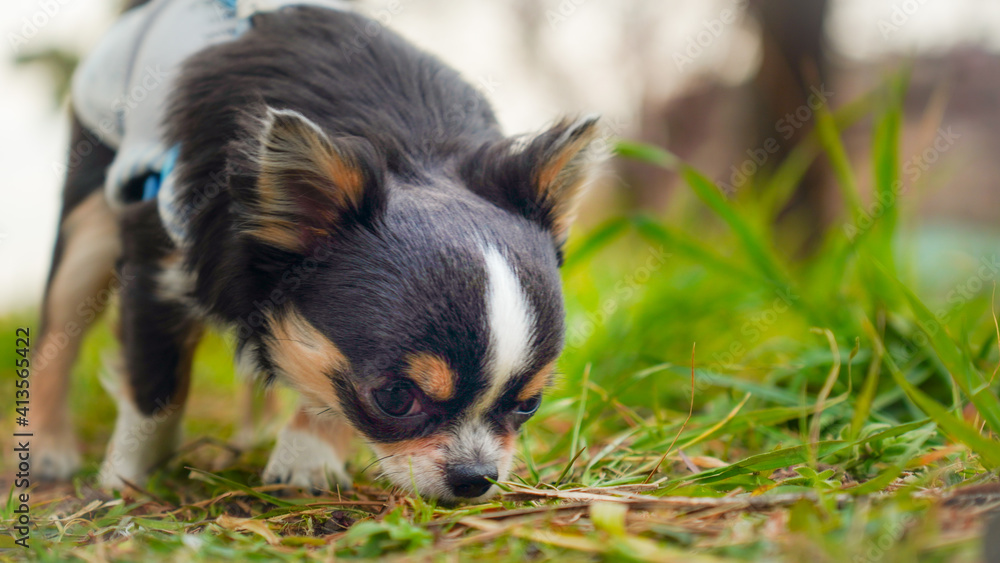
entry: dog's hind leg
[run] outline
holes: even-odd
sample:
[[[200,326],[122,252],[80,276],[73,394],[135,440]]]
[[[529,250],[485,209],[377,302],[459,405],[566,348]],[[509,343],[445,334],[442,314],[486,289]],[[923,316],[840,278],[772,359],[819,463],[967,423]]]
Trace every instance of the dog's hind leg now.
[[[246,450],[255,446],[264,432],[275,424],[275,420],[278,410],[278,403],[274,393],[266,389],[262,389],[248,377],[241,377],[239,383],[238,409],[241,418],[236,432],[232,439],[232,445],[241,450]]]
[[[102,487],[119,489],[131,484],[142,485],[151,471],[169,459],[181,440],[181,423],[188,390],[193,356],[202,332],[202,323],[188,299],[194,283],[184,268],[181,258],[161,226],[154,202],[146,202],[127,209],[122,218],[123,252],[121,275],[126,282],[121,298],[120,334],[123,350],[122,373],[117,385],[111,384],[119,408],[115,427],[99,477]]]
[[[69,168],[64,189],[63,211],[42,309],[40,330],[33,343],[30,422],[33,466],[33,474],[41,480],[66,480],[79,468],[80,458],[67,402],[70,374],[86,330],[106,307],[116,289],[112,276],[115,262],[121,253],[117,218],[108,206],[102,189],[104,172],[114,155],[113,151],[83,129],[79,123],[74,123]]]

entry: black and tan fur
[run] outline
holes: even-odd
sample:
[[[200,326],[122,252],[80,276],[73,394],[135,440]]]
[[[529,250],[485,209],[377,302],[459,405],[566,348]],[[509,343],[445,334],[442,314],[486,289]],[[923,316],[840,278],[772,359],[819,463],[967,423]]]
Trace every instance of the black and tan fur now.
[[[382,468],[393,483],[445,500],[481,497],[494,490],[486,479],[506,479],[516,432],[536,407],[563,344],[563,314],[558,269],[575,199],[586,179],[595,119],[565,120],[536,136],[504,137],[486,99],[449,68],[387,30],[359,45],[352,41],[369,20],[352,13],[302,7],[254,17],[253,28],[237,40],[201,51],[187,62],[166,124],[170,143],[181,146],[176,174],[189,237],[176,247],[160,225],[154,202],[134,202],[115,215],[102,203],[101,183],[113,152],[77,124],[73,142],[88,136],[97,148],[67,176],[62,223],[44,307],[42,348],[65,324],[74,304],[108,284],[114,272],[122,279],[120,325],[123,379],[116,391],[121,411],[101,477],[109,487],[140,480],[173,450],[189,384],[192,352],[207,323],[235,331],[240,365],[266,383],[281,381],[300,392],[303,403],[281,436],[264,476],[266,480],[325,488],[351,484],[343,466],[349,434],[356,432],[383,457]],[[68,373],[80,339],[75,337],[36,378],[37,403],[48,410],[39,420],[41,472],[51,478],[68,478],[79,462],[64,453],[73,440],[65,402]],[[415,415],[390,416],[384,407],[403,394],[420,407]],[[136,434],[148,419],[157,421],[152,431]],[[518,335],[497,328],[520,327]]]

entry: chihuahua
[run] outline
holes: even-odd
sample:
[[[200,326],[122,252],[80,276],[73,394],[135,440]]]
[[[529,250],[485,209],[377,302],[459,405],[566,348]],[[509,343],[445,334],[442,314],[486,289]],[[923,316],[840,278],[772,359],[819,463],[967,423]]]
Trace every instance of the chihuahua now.
[[[563,119],[537,135],[504,136],[487,100],[454,70],[367,17],[334,2],[292,2],[242,13],[238,2],[222,0],[138,0],[77,73],[73,89],[74,124],[60,227],[46,293],[33,384],[35,455],[42,478],[67,479],[81,463],[67,407],[68,379],[84,330],[97,315],[80,316],[80,304],[103,292],[118,293],[122,373],[112,388],[119,412],[99,479],[110,489],[139,483],[174,453],[178,443],[194,350],[207,324],[235,333],[237,369],[268,385],[280,381],[302,397],[263,471],[264,482],[327,490],[352,484],[344,464],[354,434],[372,446],[385,477],[398,487],[447,502],[486,499],[509,474],[518,430],[538,409],[563,345],[564,319],[559,268],[576,201],[593,170],[598,118]],[[217,2],[210,17],[180,25],[193,9]],[[148,89],[139,100],[136,83]]]

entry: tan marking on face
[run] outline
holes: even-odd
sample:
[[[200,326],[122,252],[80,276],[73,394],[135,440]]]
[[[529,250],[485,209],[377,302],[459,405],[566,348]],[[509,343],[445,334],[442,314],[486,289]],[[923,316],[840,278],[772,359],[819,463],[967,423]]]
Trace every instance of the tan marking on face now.
[[[511,432],[509,433],[505,433],[501,438],[501,444],[504,451],[511,452],[515,449],[516,445],[516,441],[518,434],[517,432]]]
[[[429,353],[420,353],[408,357],[409,368],[405,374],[412,380],[432,399],[436,401],[445,401],[451,399],[455,393],[454,385],[455,375],[443,358]]]
[[[522,388],[517,396],[517,401],[524,401],[541,393],[552,381],[555,365],[555,361],[546,365],[533,376],[528,381]]]
[[[268,342],[268,349],[271,360],[288,382],[311,400],[320,404],[334,406],[339,403],[329,375],[346,370],[349,366],[349,362],[340,350],[302,316],[293,309],[279,319],[269,316],[273,339]]]

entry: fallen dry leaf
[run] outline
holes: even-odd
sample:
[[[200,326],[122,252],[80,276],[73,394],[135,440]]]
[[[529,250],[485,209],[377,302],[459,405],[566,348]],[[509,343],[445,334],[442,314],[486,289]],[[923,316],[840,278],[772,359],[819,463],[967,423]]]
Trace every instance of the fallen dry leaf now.
[[[258,534],[262,537],[271,545],[279,545],[281,542],[280,538],[269,528],[265,522],[248,518],[239,518],[230,516],[226,514],[222,514],[216,519],[216,523],[226,529],[237,531],[246,531]]]

